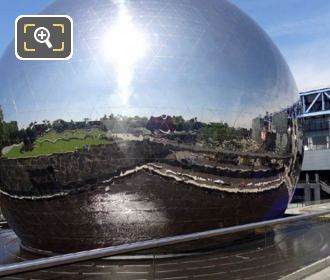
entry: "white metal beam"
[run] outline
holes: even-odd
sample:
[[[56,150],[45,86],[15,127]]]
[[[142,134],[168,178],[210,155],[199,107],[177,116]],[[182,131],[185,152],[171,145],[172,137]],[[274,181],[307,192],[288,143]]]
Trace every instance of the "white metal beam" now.
[[[321,94],[320,92],[315,98],[306,111],[306,112],[303,113],[308,113],[311,109],[313,106],[317,101]]]
[[[298,118],[310,117],[314,116],[329,115],[330,115],[330,110],[325,110],[327,111],[321,111],[309,113],[305,113],[298,116]]]
[[[330,95],[326,92],[324,92],[324,96],[325,94],[330,100]]]

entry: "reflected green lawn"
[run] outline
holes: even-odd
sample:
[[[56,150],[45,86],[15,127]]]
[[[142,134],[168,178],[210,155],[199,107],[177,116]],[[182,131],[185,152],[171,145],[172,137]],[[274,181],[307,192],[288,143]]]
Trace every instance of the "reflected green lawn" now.
[[[113,142],[105,138],[106,132],[99,129],[92,129],[88,130],[82,129],[80,130],[68,130],[61,132],[52,131],[45,134],[37,139],[34,144],[33,149],[34,150],[22,152],[21,150],[23,144],[15,146],[2,157],[9,158],[15,158],[36,156],[43,155],[47,155],[55,153],[60,153],[74,151],[78,149],[82,149],[86,145],[90,146],[94,145],[105,144],[109,144]]]

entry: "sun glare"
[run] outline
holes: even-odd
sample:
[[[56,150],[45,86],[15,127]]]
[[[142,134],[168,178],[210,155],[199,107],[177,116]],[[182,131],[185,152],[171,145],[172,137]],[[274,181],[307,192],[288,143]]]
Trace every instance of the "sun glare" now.
[[[127,10],[123,2],[119,6],[119,10],[118,17],[113,27],[105,36],[105,48],[107,55],[111,60],[116,68],[117,80],[117,93],[123,102],[127,103],[130,97],[134,93],[131,85],[133,80],[136,63],[144,56],[147,50],[147,45],[145,35],[132,23],[132,19]]]

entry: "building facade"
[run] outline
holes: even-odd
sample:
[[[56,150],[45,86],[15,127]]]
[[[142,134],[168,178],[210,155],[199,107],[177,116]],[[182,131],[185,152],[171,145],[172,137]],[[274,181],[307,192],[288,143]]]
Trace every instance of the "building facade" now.
[[[303,152],[304,154],[301,174],[295,197],[297,201],[306,201],[326,199],[330,199],[330,114],[330,88],[321,89],[300,93],[301,112],[298,117],[300,118],[303,130]]]

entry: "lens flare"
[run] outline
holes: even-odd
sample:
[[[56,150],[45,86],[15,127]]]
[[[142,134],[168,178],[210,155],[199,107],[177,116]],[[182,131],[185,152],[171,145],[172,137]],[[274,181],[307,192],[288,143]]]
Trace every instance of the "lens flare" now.
[[[123,103],[127,104],[133,92],[132,83],[134,76],[134,70],[137,62],[144,57],[147,51],[147,42],[145,34],[140,30],[136,28],[132,22],[132,18],[129,13],[125,5],[125,2],[117,2],[119,7],[118,17],[113,27],[105,36],[104,49],[105,49],[115,68],[117,77],[117,89],[116,93]]]

